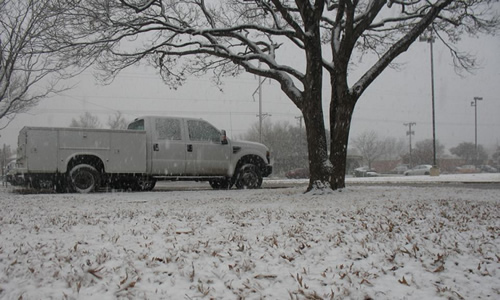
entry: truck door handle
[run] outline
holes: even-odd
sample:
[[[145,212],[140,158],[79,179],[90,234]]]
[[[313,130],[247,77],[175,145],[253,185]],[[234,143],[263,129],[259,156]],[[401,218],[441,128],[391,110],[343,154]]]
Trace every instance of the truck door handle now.
[[[153,150],[155,151],[159,151],[159,144],[155,143],[154,145],[153,143]]]
[[[192,144],[188,144],[187,147],[187,151],[189,152],[193,152],[193,145]]]

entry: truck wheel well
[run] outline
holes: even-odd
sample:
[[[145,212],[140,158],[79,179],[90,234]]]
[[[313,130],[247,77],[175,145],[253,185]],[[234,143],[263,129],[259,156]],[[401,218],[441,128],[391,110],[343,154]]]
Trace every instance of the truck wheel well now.
[[[243,165],[248,164],[252,164],[256,166],[259,170],[263,169],[265,167],[265,163],[262,158],[256,155],[247,155],[240,158],[240,159],[237,164],[235,169],[235,173],[236,175],[238,171]]]
[[[87,164],[93,166],[95,169],[101,173],[104,173],[104,165],[102,161],[99,157],[91,155],[78,155],[74,157],[68,162],[67,169],[68,173],[74,166],[81,164]]]

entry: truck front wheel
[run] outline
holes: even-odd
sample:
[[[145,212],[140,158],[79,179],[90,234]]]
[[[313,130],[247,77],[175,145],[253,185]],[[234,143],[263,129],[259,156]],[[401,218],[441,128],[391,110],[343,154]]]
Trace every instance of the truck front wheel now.
[[[239,169],[235,183],[236,187],[239,189],[256,189],[261,187],[263,180],[258,168],[252,164],[245,164]]]
[[[99,183],[100,179],[99,173],[93,166],[85,164],[80,164],[75,166],[70,170],[69,175],[69,182],[71,187],[73,191],[80,193],[87,193],[95,191],[99,187]]]

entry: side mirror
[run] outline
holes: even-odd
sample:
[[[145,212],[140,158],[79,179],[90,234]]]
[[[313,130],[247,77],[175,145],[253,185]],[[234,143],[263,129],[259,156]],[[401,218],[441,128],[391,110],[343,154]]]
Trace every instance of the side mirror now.
[[[221,144],[225,145],[228,144],[227,135],[225,130],[221,130],[221,139],[220,137]]]

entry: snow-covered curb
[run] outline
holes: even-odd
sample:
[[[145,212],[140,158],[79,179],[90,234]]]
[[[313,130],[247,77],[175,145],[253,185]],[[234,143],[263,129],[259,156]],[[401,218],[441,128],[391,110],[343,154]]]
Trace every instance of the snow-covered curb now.
[[[476,174],[442,174],[438,176],[383,176],[377,177],[355,178],[347,178],[345,183],[451,183],[455,182],[472,183],[483,183],[496,182],[500,183],[500,173],[478,173]]]

